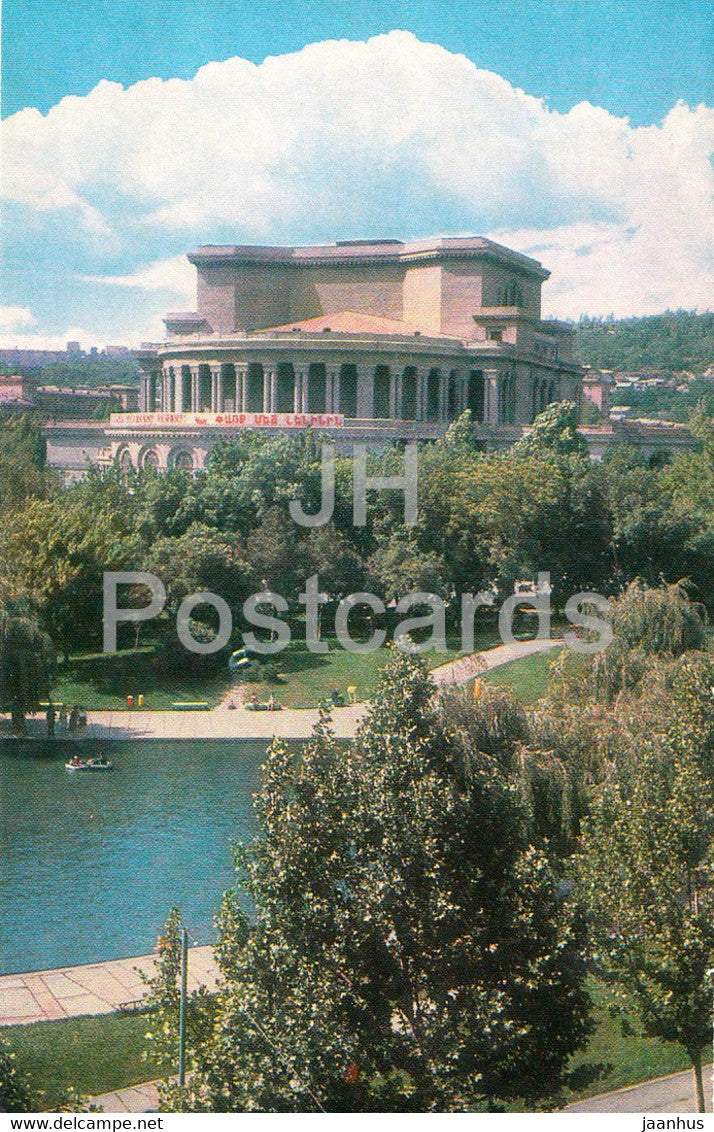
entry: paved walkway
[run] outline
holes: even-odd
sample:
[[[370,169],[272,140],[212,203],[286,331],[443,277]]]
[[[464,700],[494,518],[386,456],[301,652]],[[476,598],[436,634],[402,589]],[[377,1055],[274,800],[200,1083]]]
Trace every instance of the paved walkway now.
[[[661,1077],[610,1093],[599,1095],[570,1105],[563,1111],[588,1113],[605,1112],[633,1113],[646,1112],[696,1113],[695,1087],[692,1070]],[[712,1083],[711,1066],[704,1069],[704,1084],[706,1111],[712,1112]]]
[[[114,1013],[124,1004],[137,1003],[147,991],[136,968],[149,975],[154,971],[155,958],[152,954],[94,964],[0,976],[0,1026],[55,1020],[81,1015]],[[198,985],[215,986],[218,974],[218,969],[211,946],[192,947],[189,952],[189,989],[197,989]]]
[[[230,710],[225,700],[220,706],[210,711],[155,711],[140,709],[90,712],[85,738],[97,740],[206,739],[270,739],[274,738],[303,739],[309,737],[319,717],[318,709],[284,709],[279,712],[250,712],[240,707]],[[560,640],[530,640],[507,644],[450,662],[433,670],[432,675],[438,686],[462,684],[480,673],[532,654],[562,645]],[[332,709],[331,713],[333,730],[338,738],[352,738],[368,711],[368,704],[360,703]],[[45,738],[47,729],[43,715],[28,718],[28,735],[32,738]],[[0,720],[0,738],[10,737],[10,719]]]
[[[670,1075],[607,1094],[603,1094],[569,1106],[562,1111],[588,1113],[618,1112],[623,1113],[696,1113],[694,1085],[691,1071]],[[94,1104],[104,1112],[150,1112],[158,1110],[158,1090],[155,1081],[110,1093],[94,1098]],[[705,1079],[705,1094],[708,1112],[712,1111],[711,1077],[707,1069]]]

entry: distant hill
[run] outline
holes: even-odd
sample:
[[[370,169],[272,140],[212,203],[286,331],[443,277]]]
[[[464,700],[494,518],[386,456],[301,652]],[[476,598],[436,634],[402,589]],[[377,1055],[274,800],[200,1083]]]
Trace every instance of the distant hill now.
[[[714,313],[698,314],[686,311],[668,312],[660,315],[620,320],[582,318],[576,327],[576,346],[579,358],[584,364],[607,370],[633,371],[645,369],[666,372],[688,371],[699,375],[714,362]]]

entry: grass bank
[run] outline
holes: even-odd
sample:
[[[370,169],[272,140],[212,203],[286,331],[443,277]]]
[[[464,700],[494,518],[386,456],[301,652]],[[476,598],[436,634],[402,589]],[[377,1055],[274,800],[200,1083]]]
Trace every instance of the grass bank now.
[[[345,651],[335,639],[327,639],[328,654],[309,653],[303,642],[295,641],[273,659],[282,678],[276,684],[236,682],[227,669],[208,675],[186,673],[170,674],[157,671],[154,649],[149,647],[109,654],[90,653],[73,655],[59,667],[52,698],[69,705],[81,704],[89,710],[121,710],[127,708],[127,695],[144,696],[144,707],[151,710],[169,710],[174,701],[206,702],[213,708],[234,688],[237,699],[250,697],[254,692],[264,700],[272,690],[284,707],[315,708],[337,688],[347,699],[347,688],[354,685],[359,701],[372,695],[380,673],[387,661],[390,650],[383,648],[372,653],[356,654]],[[423,656],[430,669],[460,657],[460,638],[448,639],[448,652],[430,651]],[[487,626],[476,635],[475,649],[489,648],[499,643],[496,627]]]
[[[37,1108],[53,1109],[69,1086],[84,1094],[96,1095],[137,1084],[156,1075],[143,1059],[144,1035],[151,1025],[147,1016],[128,1016],[115,1014],[12,1027],[3,1030],[3,1036],[17,1055],[18,1066],[29,1074],[37,1096]],[[571,1060],[567,1101],[573,1101],[689,1068],[686,1054],[677,1046],[639,1035],[633,1014],[614,1016],[611,992],[594,982],[591,989],[596,1027],[587,1047]]]
[[[530,705],[546,695],[547,689],[549,666],[557,652],[555,649],[545,653],[534,653],[487,672],[482,677],[483,682],[495,687],[509,687],[522,704]]]

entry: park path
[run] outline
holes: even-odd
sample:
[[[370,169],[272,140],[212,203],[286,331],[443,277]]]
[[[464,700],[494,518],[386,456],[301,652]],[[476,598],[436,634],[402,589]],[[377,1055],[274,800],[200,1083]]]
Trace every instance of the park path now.
[[[696,1109],[692,1072],[681,1072],[587,1099],[565,1107],[564,1112],[597,1113],[695,1113]],[[137,1113],[158,1111],[158,1090],[156,1081],[142,1084],[95,1097],[93,1102],[101,1111],[109,1113],[133,1112]],[[705,1081],[706,1112],[712,1112],[712,1083],[710,1075]]]
[[[298,709],[284,708],[278,712],[249,712],[240,707],[231,710],[227,705],[232,700],[238,703],[237,694],[233,689],[215,709],[208,711],[156,711],[142,710],[90,711],[84,737],[92,740],[263,739],[303,739],[309,737],[319,717],[319,709]],[[528,640],[506,644],[449,662],[432,670],[431,675],[439,687],[462,684],[479,674],[518,659],[562,645],[562,640]],[[331,709],[333,733],[339,738],[353,738],[367,712],[368,704],[364,702]],[[31,738],[45,738],[45,719],[40,715],[28,718],[28,733]],[[0,738],[9,737],[9,719],[5,718],[0,727]]]
[[[139,972],[150,975],[155,969],[155,955],[140,956],[91,964],[0,976],[0,1026],[58,1020],[81,1015],[96,1015],[116,1012],[123,1006],[137,1006],[147,991]],[[210,945],[189,948],[189,989],[193,990],[202,985],[212,987],[216,985],[219,970]]]

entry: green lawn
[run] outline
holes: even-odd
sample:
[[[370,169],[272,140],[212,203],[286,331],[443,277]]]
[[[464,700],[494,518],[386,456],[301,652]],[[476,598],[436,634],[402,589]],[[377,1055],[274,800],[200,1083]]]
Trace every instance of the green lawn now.
[[[620,1017],[612,1015],[613,998],[611,993],[600,984],[593,982],[590,987],[594,1005],[596,1028],[586,1048],[571,1060],[571,1088],[567,1099],[571,1101],[621,1088],[645,1080],[691,1068],[687,1056],[679,1046],[639,1035],[634,1013]]]
[[[524,704],[531,704],[546,695],[549,666],[550,662],[557,653],[555,649],[545,653],[535,653],[509,663],[485,673],[482,679],[486,683],[498,687],[510,687],[518,699]]]
[[[214,707],[230,684],[230,675],[227,671],[204,676],[193,676],[189,673],[171,676],[157,672],[153,666],[154,648],[149,646],[140,649],[120,651],[115,654],[92,653],[72,655],[67,663],[59,664],[53,688],[53,700],[69,705],[80,704],[89,710],[118,710],[127,708],[127,695],[133,695],[135,703],[138,695],[144,694],[146,708],[156,710],[168,710],[174,701],[206,701]]]
[[[141,1056],[146,1045],[144,1036],[149,1027],[147,1016],[112,1014],[101,1016],[91,1016],[19,1026],[3,1029],[3,1037],[16,1053],[18,1068],[29,1074],[38,1110],[52,1110],[61,1100],[62,1095],[70,1086],[82,1094],[96,1095],[143,1081],[154,1075]]]
[[[17,1055],[18,1066],[31,1075],[33,1087],[38,1090],[38,1107],[51,1110],[70,1085],[80,1093],[94,1095],[111,1091],[149,1079],[156,1074],[143,1059],[144,1035],[151,1025],[148,1016],[126,1016],[116,1014],[5,1028],[2,1035]],[[572,1059],[567,1100],[572,1101],[689,1068],[686,1055],[676,1046],[637,1035],[631,1018],[625,1018],[627,1032],[623,1032],[622,1019],[613,1017],[610,1011],[612,1000],[610,993],[599,984],[592,983],[596,1028],[586,1049]]]
[[[169,710],[173,701],[205,701],[214,707],[232,686],[247,698],[254,692],[264,700],[272,690],[285,707],[314,708],[336,688],[347,698],[347,687],[353,685],[359,700],[367,698],[372,694],[381,670],[387,662],[389,650],[385,648],[366,654],[347,653],[334,639],[327,641],[331,650],[325,655],[309,653],[303,642],[295,641],[275,657],[275,664],[284,678],[277,685],[235,683],[227,669],[210,676],[170,676],[157,673],[153,666],[153,649],[149,647],[121,652],[113,655],[89,654],[71,656],[67,663],[60,665],[53,689],[53,700],[71,705],[79,702],[89,710],[115,710],[126,709],[126,696],[143,694],[145,709]],[[423,657],[431,669],[461,656],[459,638],[449,639],[449,652],[428,651]],[[476,635],[475,648],[487,648],[499,643],[496,626],[486,626]]]

